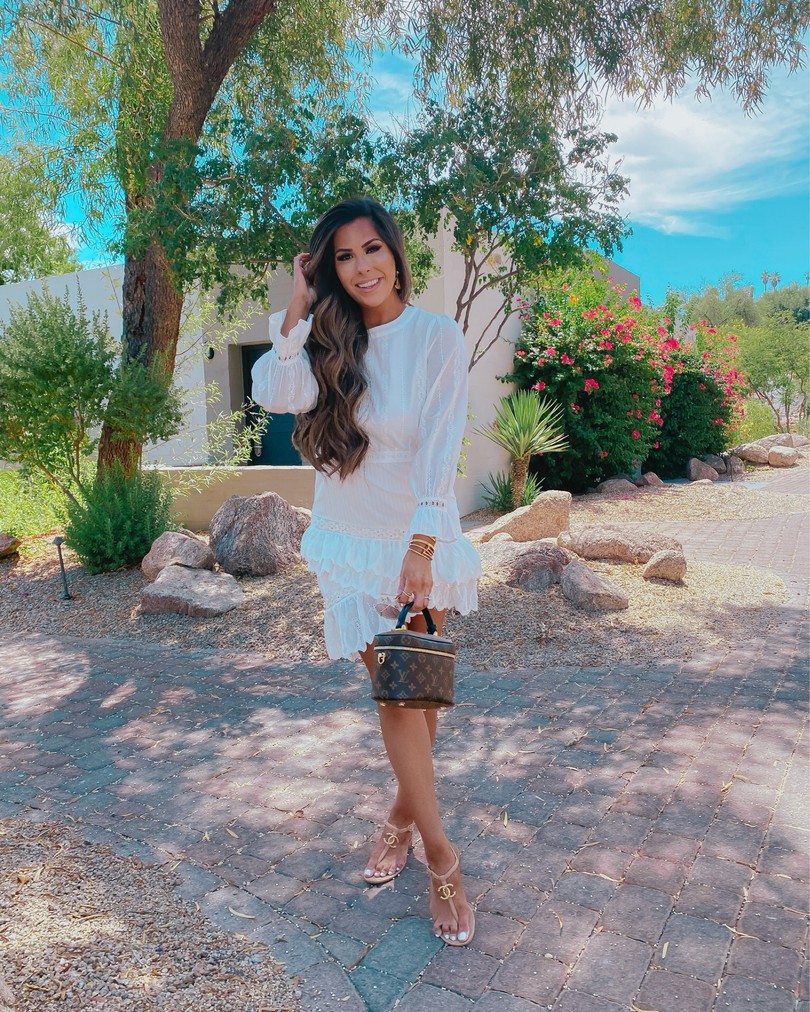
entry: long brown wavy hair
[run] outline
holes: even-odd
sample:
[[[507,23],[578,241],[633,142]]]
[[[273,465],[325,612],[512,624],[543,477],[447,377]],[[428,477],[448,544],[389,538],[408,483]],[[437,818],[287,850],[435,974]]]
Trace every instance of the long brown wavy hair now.
[[[318,471],[347,477],[361,465],[368,448],[368,436],[357,420],[357,409],[368,385],[363,365],[369,337],[358,303],[346,292],[335,271],[334,236],[337,229],[359,218],[369,218],[394,257],[401,284],[397,294],[405,304],[412,292],[412,279],[400,230],[391,215],[377,202],[363,196],[343,201],[324,214],[313,228],[306,273],[316,292],[311,330],[305,346],[319,390],[317,403],[310,412],[298,415],[292,444]]]

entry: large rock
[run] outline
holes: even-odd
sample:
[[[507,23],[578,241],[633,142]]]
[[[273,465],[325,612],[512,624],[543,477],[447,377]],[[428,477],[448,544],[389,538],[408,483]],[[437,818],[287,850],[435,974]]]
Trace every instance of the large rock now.
[[[665,485],[665,482],[654,472],[650,471],[642,474],[641,481],[645,487],[659,487]]]
[[[795,465],[799,457],[799,451],[793,447],[777,445],[772,447],[768,453],[768,464],[772,467],[790,467]]]
[[[602,494],[609,496],[616,496],[632,494],[636,494],[638,491],[636,484],[628,479],[627,478],[612,478],[602,482],[597,485],[597,491]]]
[[[793,434],[789,433],[777,433],[769,436],[762,437],[756,441],[756,445],[769,449],[775,446],[794,446]]]
[[[703,461],[712,468],[720,475],[727,473],[727,465],[725,459],[721,456],[717,454],[708,454],[704,456]]]
[[[565,532],[558,537],[557,545],[585,559],[619,561],[637,563],[646,563],[656,552],[664,550],[682,551],[682,545],[676,539],[660,534],[627,528],[620,530],[604,526],[592,526],[575,533]]]
[[[575,560],[570,562],[563,571],[561,579],[561,586],[564,596],[578,607],[590,610],[622,610],[628,607],[628,598],[624,591],[612,582],[592,572],[584,563]]]
[[[791,440],[790,445],[796,448],[802,447],[810,445],[810,439],[800,434],[792,433],[794,434],[790,434]]]
[[[745,461],[756,464],[767,464],[769,449],[756,443],[743,444],[734,450],[736,456]]]
[[[740,457],[731,454],[728,459],[728,467],[733,481],[744,476],[745,472],[744,464]]]
[[[285,568],[300,562],[300,548],[302,536],[310,521],[310,510],[292,506],[273,491],[254,496],[232,496],[221,506],[212,519],[209,530],[210,545],[222,569],[235,576],[261,576],[272,575]]]
[[[686,560],[682,552],[671,550],[664,550],[653,555],[647,563],[641,575],[646,579],[661,579],[677,583],[682,581],[686,573],[687,565]]]
[[[0,558],[8,557],[17,553],[22,542],[14,536],[4,533],[0,533]]]
[[[718,472],[708,464],[694,457],[689,459],[687,466],[687,476],[690,481],[706,480],[715,481],[719,478]]]
[[[183,566],[171,565],[161,571],[154,582],[146,586],[141,594],[139,610],[141,614],[156,614],[170,612],[192,616],[209,617],[225,613],[241,605],[244,600],[244,593],[235,579],[226,573],[215,573],[201,569],[189,569]]]
[[[542,591],[559,582],[563,568],[568,564],[569,557],[565,551],[549,541],[519,542],[498,538],[476,546],[482,561],[484,571],[498,573],[508,585],[528,591]]]
[[[732,452],[742,459],[751,463],[760,464],[767,464],[769,451],[775,447],[795,447],[806,444],[800,441],[805,438],[791,433],[777,433],[737,447],[733,448]]]
[[[546,537],[556,537],[569,526],[572,496],[569,492],[553,490],[541,493],[529,506],[519,508],[498,519],[478,534],[477,543],[486,543],[500,533],[508,533],[515,542],[527,542],[536,541]]]
[[[214,554],[206,543],[193,535],[177,532],[166,532],[156,539],[141,564],[142,574],[150,581],[154,581],[162,570],[173,564],[185,566],[189,568],[213,570],[215,562]]]

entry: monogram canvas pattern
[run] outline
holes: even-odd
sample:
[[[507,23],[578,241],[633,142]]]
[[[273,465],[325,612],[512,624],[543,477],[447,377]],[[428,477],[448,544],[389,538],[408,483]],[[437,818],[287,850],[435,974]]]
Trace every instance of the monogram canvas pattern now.
[[[448,638],[395,630],[377,635],[374,640],[374,670],[372,697],[378,702],[417,708],[434,708],[453,705],[455,646]]]

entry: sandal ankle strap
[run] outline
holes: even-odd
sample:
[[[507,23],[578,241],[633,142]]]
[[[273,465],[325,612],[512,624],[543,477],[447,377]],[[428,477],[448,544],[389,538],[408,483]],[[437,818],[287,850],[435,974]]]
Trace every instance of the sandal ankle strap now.
[[[443,880],[445,880],[451,876],[459,867],[460,857],[459,851],[454,846],[455,859],[450,869],[446,872],[442,874],[435,873],[428,865],[429,874],[436,880],[444,884]]]
[[[384,824],[384,829],[389,829],[396,833],[398,836],[405,833],[409,832],[413,833],[413,823],[406,827],[401,829],[397,827],[387,820]]]

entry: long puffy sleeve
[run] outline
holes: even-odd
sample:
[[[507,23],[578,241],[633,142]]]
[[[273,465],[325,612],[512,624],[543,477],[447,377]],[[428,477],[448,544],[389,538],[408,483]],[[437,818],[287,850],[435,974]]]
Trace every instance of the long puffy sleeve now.
[[[421,533],[434,537],[439,541],[453,541],[462,535],[455,501],[454,486],[467,415],[468,382],[464,336],[458,325],[446,316],[435,329],[429,340],[426,365],[427,376],[426,397],[419,418],[419,444],[411,475],[411,487],[417,499],[417,506],[407,534]]]
[[[312,372],[304,346],[311,327],[311,319],[300,320],[285,338],[280,332],[285,313],[281,312],[271,315],[269,323],[269,335],[273,345],[270,351],[260,357],[252,367],[252,399],[269,411],[298,414],[309,411],[315,406],[318,394],[318,384]]]

